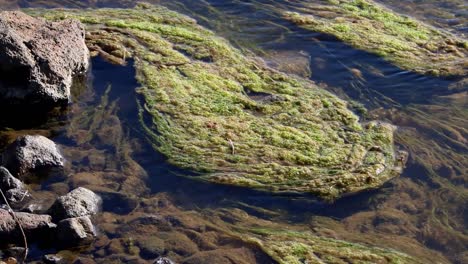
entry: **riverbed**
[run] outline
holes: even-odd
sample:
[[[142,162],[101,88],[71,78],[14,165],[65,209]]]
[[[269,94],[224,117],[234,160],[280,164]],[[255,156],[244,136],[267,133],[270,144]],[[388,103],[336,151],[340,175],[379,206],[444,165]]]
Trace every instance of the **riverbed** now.
[[[45,204],[75,187],[82,186],[105,192],[103,212],[95,218],[99,234],[97,241],[90,248],[60,253],[70,259],[78,256],[101,263],[148,263],[158,255],[167,256],[181,263],[246,263],[276,263],[258,244],[247,242],[238,235],[261,227],[311,233],[317,237],[341,240],[373,247],[394,249],[419,259],[423,263],[468,263],[467,206],[467,149],[468,88],[467,77],[443,78],[422,75],[400,69],[377,56],[354,48],[328,35],[305,30],[282,18],[278,10],[298,10],[302,1],[237,0],[169,1],[159,0],[154,2],[187,15],[226,39],[246,54],[262,58],[270,67],[309,79],[342,98],[363,106],[369,110],[360,113],[362,120],[384,120],[397,126],[396,145],[410,154],[404,173],[378,189],[344,197],[332,203],[322,201],[311,195],[277,194],[192,180],[193,172],[181,169],[167,163],[165,157],[152,148],[139,124],[139,105],[142,99],[135,91],[139,86],[130,59],[125,66],[113,65],[99,57],[92,59],[92,69],[86,79],[76,83],[72,103],[67,109],[44,118],[32,120],[22,117],[21,122],[0,122],[0,148],[22,134],[43,134],[59,144],[68,162],[64,175],[56,175],[30,183],[34,196]],[[421,6],[404,5],[407,1],[380,1],[389,7],[466,38],[466,6],[456,1],[431,1]],[[0,1],[0,9],[16,9],[22,7],[64,7],[83,8],[118,7],[133,8],[133,1],[20,1]],[[55,250],[35,245],[29,257],[31,261],[39,260],[43,254]]]

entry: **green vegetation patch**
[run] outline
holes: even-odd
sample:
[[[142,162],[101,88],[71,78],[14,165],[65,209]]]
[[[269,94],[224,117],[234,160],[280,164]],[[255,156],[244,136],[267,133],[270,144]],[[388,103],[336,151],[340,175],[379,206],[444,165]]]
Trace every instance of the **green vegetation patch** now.
[[[288,231],[280,231],[272,229],[255,229],[249,231],[260,236],[251,240],[255,242],[268,254],[281,264],[323,263],[390,263],[394,264],[423,263],[423,262],[403,253],[394,250],[367,246],[340,240],[315,236],[311,232]]]
[[[333,199],[345,194],[377,187],[397,174],[393,140],[393,126],[381,122],[359,123],[358,117],[347,109],[347,103],[310,82],[278,72],[267,67],[260,60],[246,56],[223,39],[198,25],[194,20],[163,8],[147,5],[140,5],[134,9],[60,10],[29,10],[30,13],[54,20],[76,17],[88,26],[87,38],[89,47],[93,54],[99,54],[116,63],[124,63],[128,57],[134,58],[138,81],[142,86],[137,90],[144,98],[141,108],[141,123],[155,148],[168,157],[170,163],[202,174],[194,178],[218,183],[242,186],[277,192],[310,192],[326,199]],[[145,116],[150,116],[150,122],[146,122]]]
[[[284,17],[306,29],[333,35],[342,41],[348,43],[357,48],[374,53],[404,69],[421,73],[444,76],[465,76],[468,72],[468,40],[459,38],[452,34],[432,27],[409,17],[398,14],[370,0],[323,0],[321,1],[307,1],[295,12],[282,10]]]

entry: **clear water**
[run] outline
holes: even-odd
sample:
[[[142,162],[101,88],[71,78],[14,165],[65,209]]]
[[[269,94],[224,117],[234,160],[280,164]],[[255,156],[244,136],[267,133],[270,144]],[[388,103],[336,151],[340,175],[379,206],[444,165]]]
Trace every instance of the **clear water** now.
[[[293,10],[301,5],[301,1],[236,0],[170,1],[154,1],[193,17],[200,23],[228,39],[236,46],[264,58],[272,67],[309,78],[346,99],[364,104],[370,110],[367,118],[385,120],[399,126],[396,136],[397,144],[410,153],[410,159],[403,175],[389,182],[379,189],[343,198],[332,204],[323,203],[308,195],[277,195],[240,188],[196,182],[182,176],[190,173],[168,165],[163,157],[148,145],[137,121],[139,99],[134,90],[138,87],[132,66],[122,67],[109,64],[98,58],[93,60],[92,75],[75,95],[74,102],[67,111],[40,122],[22,122],[14,129],[0,131],[1,147],[19,134],[40,133],[49,136],[61,145],[69,162],[67,168],[68,177],[56,176],[44,180],[33,186],[37,198],[46,205],[56,196],[76,186],[101,186],[104,199],[104,212],[95,220],[102,234],[92,247],[69,255],[93,258],[100,263],[125,263],[150,261],[153,256],[144,251],[136,252],[133,245],[146,236],[155,236],[166,242],[164,254],[180,262],[193,263],[190,258],[204,252],[222,249],[238,255],[248,263],[273,263],[270,259],[258,249],[235,238],[225,238],[223,231],[231,225],[258,225],[266,221],[288,228],[300,228],[325,237],[331,237],[375,246],[393,248],[435,263],[468,263],[467,204],[467,124],[467,85],[460,79],[441,79],[403,71],[376,56],[352,48],[327,35],[305,31],[282,19],[274,9],[281,8]],[[466,4],[455,1],[428,1],[420,5],[413,1],[386,1],[380,1],[391,7],[463,36],[466,31]],[[0,7],[4,9],[23,7],[132,7],[133,1],[25,1],[0,0]],[[132,224],[136,216],[157,215],[169,223],[166,228],[141,229]],[[215,225],[216,242],[211,241],[213,234],[192,227]],[[30,255],[31,260],[38,259],[46,251],[54,252],[39,246]],[[240,220],[228,214],[239,210],[249,216]],[[445,12],[445,19],[430,14],[435,9]],[[93,116],[95,127],[86,121],[86,116]],[[209,246],[201,246],[208,241],[213,243]]]

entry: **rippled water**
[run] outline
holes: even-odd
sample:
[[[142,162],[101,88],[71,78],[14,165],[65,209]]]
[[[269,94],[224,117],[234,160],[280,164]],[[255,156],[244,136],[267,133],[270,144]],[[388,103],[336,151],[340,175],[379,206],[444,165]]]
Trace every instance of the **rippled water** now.
[[[104,199],[104,212],[96,220],[102,234],[93,247],[82,252],[82,256],[124,263],[136,261],[134,244],[150,235],[165,241],[165,254],[188,263],[208,263],[186,260],[202,252],[216,250],[220,255],[236,254],[247,263],[272,263],[269,258],[259,250],[225,234],[230,225],[258,225],[267,221],[287,228],[308,230],[318,235],[376,246],[393,248],[433,263],[468,263],[467,172],[468,159],[467,136],[467,84],[461,79],[441,79],[403,71],[376,56],[354,49],[330,36],[306,31],[282,19],[277,13],[278,9],[294,10],[301,5],[301,1],[234,0],[170,1],[154,1],[193,17],[240,48],[264,58],[272,67],[309,78],[344,98],[364,104],[370,110],[363,118],[386,120],[400,127],[396,134],[397,144],[410,153],[410,160],[403,174],[379,189],[343,198],[332,204],[325,204],[308,195],[287,196],[192,181],[181,176],[191,173],[166,164],[164,158],[149,147],[137,121],[139,99],[135,92],[137,85],[131,65],[124,67],[109,64],[98,58],[93,60],[92,76],[75,94],[73,104],[67,112],[51,117],[43,124],[31,123],[0,132],[1,147],[19,134],[40,133],[51,137],[61,145],[68,160],[67,177],[58,176],[47,179],[33,187],[38,198],[46,204],[75,186],[100,186]],[[466,33],[466,4],[461,1],[383,1],[391,7],[461,35]],[[22,7],[104,7],[131,7],[134,1],[56,1],[24,1],[0,0],[0,7],[7,9]],[[170,223],[166,228],[137,229],[131,221],[142,221],[140,216],[157,213]],[[199,225],[214,226],[212,233],[191,227]],[[240,212],[247,215],[240,220],[225,211]],[[140,255],[148,260],[153,256],[141,250]],[[44,253],[40,250],[31,255],[32,260]]]

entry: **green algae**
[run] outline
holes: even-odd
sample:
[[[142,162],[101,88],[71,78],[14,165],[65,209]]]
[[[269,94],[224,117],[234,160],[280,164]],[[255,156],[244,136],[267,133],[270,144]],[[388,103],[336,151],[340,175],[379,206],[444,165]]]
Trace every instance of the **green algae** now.
[[[336,232],[330,236],[365,245],[377,245],[396,249],[421,259],[423,263],[433,262],[442,263],[450,263],[426,248],[442,251],[453,263],[466,263],[466,238],[464,220],[466,189],[466,164],[466,112],[458,108],[466,109],[466,97],[460,99],[465,103],[455,107],[452,101],[441,108],[439,103],[425,106],[411,106],[407,108],[384,110],[373,118],[386,120],[403,127],[410,127],[398,130],[395,141],[406,146],[411,156],[410,162],[423,166],[424,170],[410,173],[411,177],[394,180],[391,185],[371,198],[374,202],[365,205],[364,211],[360,210],[339,222],[339,227],[346,230],[342,230],[333,225],[328,228]],[[266,230],[262,234],[251,227],[238,232],[243,239],[251,238],[254,232],[260,241],[272,238],[268,233],[289,233],[283,230],[293,228],[283,223]],[[269,244],[279,244],[283,241],[305,243],[291,236],[281,235],[274,236],[279,239]],[[389,211],[399,211],[395,218],[384,218]],[[213,214],[207,214],[201,219],[194,220],[198,223],[211,218]],[[124,56],[116,55],[121,63]],[[255,224],[259,226],[265,225],[254,220]],[[350,235],[344,237],[347,229]],[[147,233],[142,227],[141,233]],[[434,134],[439,136],[434,141]],[[225,244],[216,246],[223,248]],[[228,226],[231,231],[234,226]],[[467,85],[460,85],[461,89]],[[196,218],[190,214],[189,218]],[[107,259],[102,263],[109,263]]]
[[[425,24],[409,17],[398,14],[370,0],[337,0],[335,1],[306,1],[295,13],[285,9],[279,11],[287,19],[308,30],[321,32],[333,35],[342,41],[355,47],[381,56],[390,62],[404,69],[420,73],[444,76],[462,76],[468,73],[467,57],[468,53],[467,40]]]
[[[277,263],[284,264],[317,263],[424,263],[426,260],[420,260],[391,248],[375,247],[324,236],[319,236],[312,231],[309,227],[298,225],[292,226],[282,221],[274,222],[258,218],[248,215],[243,211],[238,209],[224,209],[220,210],[208,212],[212,217],[214,225],[222,230],[240,238],[244,241],[260,247],[266,253],[274,259]]]
[[[195,262],[190,261],[210,252],[214,263],[277,263],[281,264],[314,263],[426,263],[429,258],[420,260],[390,248],[374,247],[363,244],[347,242],[342,240],[317,236],[306,226],[293,226],[284,222],[277,223],[248,215],[245,211],[233,208],[219,209],[191,210],[187,211],[177,207],[173,203],[164,193],[159,193],[151,197],[142,199],[143,207],[137,208],[128,215],[115,215],[110,213],[105,216],[100,216],[100,221],[105,222],[102,226],[103,236],[108,236],[114,243],[123,244],[127,241],[137,241],[138,245],[143,251],[153,247],[155,251],[169,257],[178,263],[208,263],[208,260]],[[253,252],[255,254],[247,254],[243,251],[233,256],[227,257],[232,261],[218,261],[226,253],[221,250],[234,251],[239,248]],[[158,221],[148,221],[148,215],[158,215]],[[97,248],[107,248],[101,241]],[[118,251],[125,251],[124,247],[117,246]],[[110,223],[119,222],[118,226]],[[268,255],[269,259],[261,256]]]
[[[75,17],[88,25],[87,40],[91,51],[118,63],[125,63],[125,59],[131,57],[135,60],[137,78],[141,85],[138,91],[145,98],[141,110],[142,124],[156,149],[166,155],[172,164],[201,173],[197,178],[218,183],[243,186],[278,192],[310,192],[326,199],[333,199],[344,194],[377,187],[397,174],[394,166],[397,162],[393,145],[393,126],[379,122],[360,124],[357,116],[347,109],[347,103],[308,81],[286,75],[266,67],[260,60],[248,57],[211,32],[197,25],[194,20],[163,8],[144,4],[132,9],[66,10],[29,11],[53,20]],[[152,120],[151,125],[143,121],[143,116],[149,114]]]
[[[321,263],[390,263],[394,264],[401,263],[424,263],[405,254],[389,249],[385,249],[365,246],[358,244],[334,239],[319,237],[307,232],[301,232],[283,231],[263,229],[257,229],[252,231],[262,238],[255,241],[270,255],[281,264]]]
[[[468,17],[462,13],[466,12],[468,8],[465,0],[428,0],[415,2],[407,0],[402,1],[400,0],[378,0],[381,2],[403,13],[412,15],[426,22],[453,32],[456,34],[463,34],[464,29],[468,24]]]

